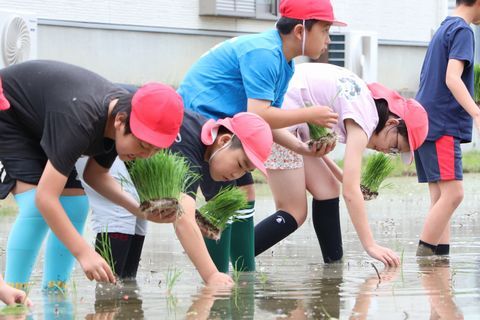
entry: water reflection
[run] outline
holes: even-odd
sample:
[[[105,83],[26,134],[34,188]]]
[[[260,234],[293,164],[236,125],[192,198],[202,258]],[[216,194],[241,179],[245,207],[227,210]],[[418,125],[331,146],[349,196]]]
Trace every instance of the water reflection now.
[[[72,284],[65,294],[49,295],[41,292],[42,260],[37,263],[32,278],[35,284],[30,296],[35,304],[31,315],[15,319],[231,319],[429,319],[478,319],[480,312],[480,213],[479,176],[470,176],[465,181],[465,200],[452,219],[452,249],[447,265],[439,261],[417,260],[415,250],[426,209],[429,204],[427,190],[420,189],[414,178],[395,179],[393,188],[385,190],[379,199],[368,204],[372,229],[379,242],[396,249],[403,257],[402,267],[395,269],[384,269],[377,263],[381,281],[371,264],[372,260],[363,251],[343,206],[342,209],[342,227],[344,238],[344,263],[324,265],[311,221],[307,221],[300,230],[257,259],[257,273],[240,273],[237,286],[231,290],[225,290],[203,287],[198,274],[185,254],[170,225],[150,225],[136,282],[126,282],[117,286],[100,286],[86,280],[79,265],[74,272]],[[0,216],[0,265],[4,264],[3,248],[14,216]],[[272,198],[259,196],[257,208],[257,222],[274,209]],[[182,274],[172,290],[167,289],[167,273],[171,268],[180,270]],[[93,242],[94,234],[87,228],[85,237]]]
[[[431,307],[430,310],[430,319],[464,319],[462,312],[456,304],[454,298],[453,281],[449,258],[445,257],[438,258],[434,257],[432,258],[419,258],[418,261],[421,283],[425,291],[428,296]]]

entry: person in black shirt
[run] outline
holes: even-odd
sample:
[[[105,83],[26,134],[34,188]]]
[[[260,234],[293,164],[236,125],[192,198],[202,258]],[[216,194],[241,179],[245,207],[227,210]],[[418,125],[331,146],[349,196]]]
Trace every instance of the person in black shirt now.
[[[62,287],[68,279],[74,262],[73,256],[77,259],[90,280],[115,282],[115,278],[107,263],[86,242],[81,235],[88,209],[88,203],[74,169],[75,161],[84,154],[90,157],[83,177],[96,191],[136,215],[144,217],[136,200],[122,190],[121,185],[108,174],[108,170],[117,155],[123,160],[149,157],[160,148],[170,147],[177,135],[183,118],[183,103],[179,95],[170,87],[157,83],[148,83],[132,94],[94,73],[79,67],[59,62],[36,60],[14,65],[0,70],[2,85],[0,104],[0,200],[11,193],[15,196],[20,211],[10,233],[7,246],[5,281],[19,288],[26,288],[40,246],[50,227],[54,234],[49,234],[45,255],[43,288]]]
[[[233,285],[231,277],[224,273],[220,272],[211,257],[195,219],[196,194],[199,187],[207,201],[214,197],[224,186],[235,184],[235,180],[251,170],[257,168],[266,174],[266,170],[263,164],[270,153],[272,142],[272,135],[270,127],[261,117],[252,113],[240,113],[231,118],[227,118],[215,121],[207,119],[198,113],[189,110],[185,110],[184,120],[175,142],[169,149],[173,152],[182,155],[188,162],[192,171],[201,178],[190,186],[180,201],[185,213],[180,219],[172,218],[177,236],[187,254],[197,269],[204,282],[209,285]],[[102,221],[102,225],[97,225],[97,229],[105,229],[107,223],[114,226],[113,230],[108,226],[109,238],[114,245],[112,252],[115,263],[122,266],[119,273],[125,274],[125,270],[137,270],[139,262],[141,247],[132,248],[136,252],[132,256],[128,241],[120,242],[118,238],[132,238],[132,234],[124,233],[131,225],[135,226],[136,218],[117,214],[116,209],[111,207],[111,203],[94,196],[97,212],[93,211],[93,220]],[[118,176],[118,171],[113,173]]]

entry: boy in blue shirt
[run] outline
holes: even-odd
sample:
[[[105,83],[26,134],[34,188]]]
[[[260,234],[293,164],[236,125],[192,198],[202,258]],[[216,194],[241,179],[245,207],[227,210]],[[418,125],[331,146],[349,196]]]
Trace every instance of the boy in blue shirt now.
[[[184,101],[185,107],[213,119],[230,117],[239,112],[246,111],[258,114],[268,122],[272,129],[284,128],[302,122],[309,122],[329,128],[336,123],[337,115],[327,106],[318,106],[293,110],[280,110],[284,95],[294,71],[293,58],[304,55],[317,60],[326,49],[329,43],[329,30],[331,25],[346,25],[335,20],[330,0],[283,0],[280,4],[281,18],[277,21],[276,29],[258,34],[243,36],[225,41],[212,49],[200,58],[187,74],[178,90]],[[220,271],[228,272],[229,260],[241,271],[255,271],[253,229],[254,197],[253,180],[251,174],[247,174],[237,181],[237,186],[243,186],[248,195],[249,207],[240,211],[237,220],[230,227],[225,229],[219,242],[206,240],[212,258]],[[334,146],[327,146],[320,149],[310,148],[305,144],[299,144],[295,152],[305,155],[317,156],[327,153]],[[274,131],[274,140],[280,144],[279,138]],[[215,194],[216,190],[210,190],[209,194]]]
[[[463,199],[462,169],[460,144],[470,142],[472,137],[472,117],[476,126],[480,130],[480,110],[472,98],[473,92],[474,70],[474,35],[469,23],[480,24],[480,0],[456,0],[457,6],[453,14],[445,19],[435,34],[429,46],[421,72],[420,87],[416,98],[426,109],[429,119],[429,131],[426,141],[415,153],[415,160],[419,183],[428,182],[431,201],[431,205],[422,230],[416,256],[445,255],[449,254],[450,229],[449,221],[453,213]]]

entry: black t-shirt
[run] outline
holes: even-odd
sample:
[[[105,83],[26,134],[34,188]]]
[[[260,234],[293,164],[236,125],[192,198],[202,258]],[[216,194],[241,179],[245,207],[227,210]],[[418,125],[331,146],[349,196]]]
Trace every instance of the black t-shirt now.
[[[14,156],[34,159],[46,156],[57,170],[66,176],[71,172],[77,160],[81,155],[98,156],[98,162],[103,166],[110,167],[116,156],[114,141],[103,137],[108,115],[108,108],[110,101],[126,91],[94,73],[82,68],[61,62],[37,60],[14,65],[0,70],[4,93],[11,105],[10,110],[0,111],[0,140],[0,152],[2,156]]]
[[[206,147],[201,140],[201,132],[203,124],[208,120],[201,115],[190,110],[185,110],[182,125],[179,133],[173,145],[169,148],[172,152],[177,153],[186,158],[190,165],[191,170],[202,177],[194,183],[186,190],[189,195],[195,198],[198,187],[204,176],[210,177],[209,167],[207,162],[203,159],[206,151]]]

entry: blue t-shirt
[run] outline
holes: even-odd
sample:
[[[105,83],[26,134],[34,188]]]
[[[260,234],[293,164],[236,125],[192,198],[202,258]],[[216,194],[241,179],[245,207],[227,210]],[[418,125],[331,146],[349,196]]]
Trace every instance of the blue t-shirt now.
[[[472,137],[472,118],[457,101],[447,86],[445,81],[447,66],[449,59],[454,59],[464,61],[464,68],[462,79],[469,91],[473,96],[474,68],[474,36],[473,31],[467,23],[461,17],[447,17],[435,34],[427,51],[420,78],[420,88],[416,98],[424,107],[428,113],[429,123],[428,141],[435,141],[444,135],[452,136],[460,139],[462,143],[470,142]]]
[[[290,79],[294,71],[294,61],[288,62],[285,57],[282,50],[282,41],[278,31],[272,30],[260,34],[241,36],[225,41],[213,48],[201,57],[192,67],[179,87],[178,92],[182,97],[186,108],[191,109],[209,118],[217,119],[232,116],[240,112],[247,111],[247,98],[271,101],[272,106],[281,107]]]

